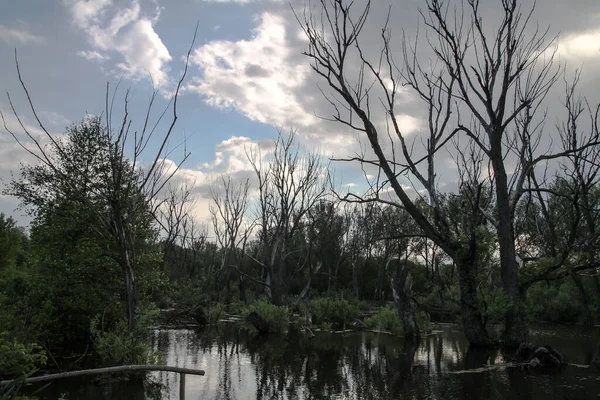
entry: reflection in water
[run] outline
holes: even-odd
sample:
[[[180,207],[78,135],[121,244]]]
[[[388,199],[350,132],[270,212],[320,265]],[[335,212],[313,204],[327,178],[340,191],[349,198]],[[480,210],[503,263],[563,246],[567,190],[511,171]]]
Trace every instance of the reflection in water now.
[[[590,398],[590,393],[600,393],[600,375],[592,369],[568,367],[560,371],[528,371],[517,368],[497,369],[479,373],[457,374],[453,372],[509,362],[499,350],[470,348],[457,326],[449,325],[424,338],[417,345],[385,334],[357,333],[342,335],[318,333],[316,338],[307,341],[302,334],[291,333],[287,335],[255,336],[231,324],[217,329],[196,331],[186,330],[165,330],[156,332],[155,346],[167,353],[167,364],[207,370],[205,377],[187,377],[187,398],[230,399],[436,399],[480,398],[485,399],[545,399],[559,393],[559,398]],[[600,332],[571,327],[568,334],[559,328],[552,327],[534,331],[540,342],[549,343],[564,351],[570,362],[583,363],[596,346],[592,338]],[[165,385],[164,396],[171,399],[178,399],[178,375],[164,373],[155,373],[157,380]]]
[[[186,376],[186,398],[191,399],[497,399],[579,399],[600,398],[600,372],[594,369],[568,366],[560,371],[534,371],[517,368],[493,369],[478,373],[454,373],[464,370],[505,363],[511,356],[502,354],[499,350],[470,348],[458,326],[445,325],[416,344],[383,334],[355,333],[344,335],[320,333],[312,340],[305,339],[304,335],[292,332],[286,335],[255,336],[233,324],[200,330],[158,330],[153,340],[153,347],[164,352],[167,365],[204,369],[206,376]],[[179,374],[157,372],[150,374],[158,386],[140,382],[117,382],[98,386],[81,378],[55,382],[42,393],[42,398],[55,399],[63,393],[70,399],[179,399]],[[600,335],[599,329],[540,325],[532,331],[535,343],[549,344],[563,352],[569,363],[585,364],[593,357]]]

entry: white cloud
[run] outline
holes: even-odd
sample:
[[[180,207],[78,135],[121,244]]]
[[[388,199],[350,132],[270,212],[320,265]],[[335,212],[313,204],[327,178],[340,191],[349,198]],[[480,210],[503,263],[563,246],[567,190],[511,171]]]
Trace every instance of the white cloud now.
[[[600,29],[595,30],[591,30],[584,32],[566,35],[566,36],[560,39],[558,47],[558,54],[567,58],[600,58]]]
[[[145,15],[142,11],[139,0],[135,0],[130,3],[130,7],[115,8],[110,0],[63,0],[73,16],[76,25],[87,34],[93,50],[78,52],[80,56],[90,60],[103,60],[108,58],[107,52],[117,52],[122,56],[123,62],[117,64],[116,74],[123,74],[130,79],[151,78],[159,88],[169,85],[168,64],[172,58],[153,26],[158,19],[161,9],[158,5],[154,10],[155,16]]]
[[[8,44],[26,44],[31,43],[36,44],[40,44],[45,42],[45,38],[40,36],[35,35],[29,32],[24,28],[11,28],[0,24],[0,40],[1,40]]]
[[[417,118],[414,117],[407,114],[401,114],[396,117],[397,122],[401,133],[407,135],[417,132],[421,127],[421,121]]]
[[[38,113],[40,116],[43,123],[48,125],[48,128],[55,130],[62,131],[68,126],[72,123],[68,118],[61,114],[53,111],[39,111]]]
[[[307,78],[310,68],[306,63],[300,64],[291,62],[292,50],[287,42],[284,19],[280,16],[269,13],[263,13],[260,18],[260,24],[253,32],[252,39],[236,41],[213,41],[195,50],[192,57],[192,63],[199,66],[203,72],[203,77],[194,79],[187,88],[204,96],[207,103],[218,108],[234,108],[252,120],[277,126],[309,126],[316,123],[317,119],[311,112],[306,110],[298,96],[297,92]]]
[[[9,108],[0,108],[4,121],[0,117],[0,190],[14,178],[19,178],[19,172],[20,164],[35,164],[39,161],[26,150],[40,153],[34,142],[24,132],[21,124]],[[16,211],[19,201],[16,197],[10,196],[2,196],[0,199],[0,212],[3,212],[16,218],[19,224],[27,225],[31,219],[22,213]],[[30,118],[21,115],[21,121],[26,130],[45,148],[49,141],[46,135],[38,125]],[[6,127],[16,135],[26,149],[22,148],[17,142],[4,128],[4,123],[6,123]],[[57,133],[50,129],[50,134],[56,139],[60,139],[65,136]],[[40,112],[41,117],[44,112]]]
[[[89,61],[95,60],[100,61],[104,61],[110,59],[110,57],[104,54],[102,54],[96,51],[88,50],[90,51],[79,51],[77,54],[82,57]]]

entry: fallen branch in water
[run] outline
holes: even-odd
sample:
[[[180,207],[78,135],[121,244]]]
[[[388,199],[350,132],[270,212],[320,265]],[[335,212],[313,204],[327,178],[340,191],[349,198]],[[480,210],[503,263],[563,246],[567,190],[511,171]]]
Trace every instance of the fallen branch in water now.
[[[25,379],[22,383],[35,383],[48,381],[58,379],[106,373],[113,373],[131,371],[160,371],[175,372],[184,374],[201,375],[205,375],[205,371],[201,370],[167,366],[155,365],[124,365],[126,366],[121,366],[93,369],[81,370],[38,376]],[[14,381],[10,380],[0,381],[0,386],[7,385]]]

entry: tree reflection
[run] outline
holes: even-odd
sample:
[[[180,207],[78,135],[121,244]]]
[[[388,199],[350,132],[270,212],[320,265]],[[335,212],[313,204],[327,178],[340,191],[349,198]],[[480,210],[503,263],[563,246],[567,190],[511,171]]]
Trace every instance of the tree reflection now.
[[[178,347],[182,340],[187,348],[186,360],[174,359],[168,364],[182,363],[190,367],[201,367],[207,369],[207,375],[192,389],[202,398],[230,399],[245,398],[268,399],[327,399],[331,398],[360,399],[434,398],[443,399],[468,398],[531,398],[537,395],[535,385],[541,383],[550,389],[557,383],[542,376],[533,376],[517,368],[486,370],[475,373],[455,373],[505,362],[497,349],[481,349],[470,347],[462,334],[451,328],[422,338],[420,342],[410,342],[390,335],[365,332],[343,335],[318,332],[314,339],[306,339],[302,333],[292,331],[286,335],[257,335],[232,325],[217,329],[203,330],[178,337],[163,338],[158,342],[169,343],[170,351],[181,352]],[[177,385],[173,385],[172,398],[177,398]]]

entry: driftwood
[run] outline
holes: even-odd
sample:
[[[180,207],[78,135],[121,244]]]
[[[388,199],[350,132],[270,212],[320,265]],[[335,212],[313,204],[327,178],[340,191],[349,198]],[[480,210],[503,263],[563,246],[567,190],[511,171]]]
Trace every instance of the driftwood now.
[[[565,360],[561,353],[548,345],[542,346],[535,346],[531,343],[527,342],[522,342],[519,347],[516,354],[519,359],[525,361],[528,365],[536,367],[538,366],[545,367],[552,367],[557,368],[565,364]]]
[[[256,311],[252,311],[254,312],[249,313],[246,319],[249,323],[253,325],[259,332],[264,334],[269,333],[269,326],[268,322],[263,319]]]

